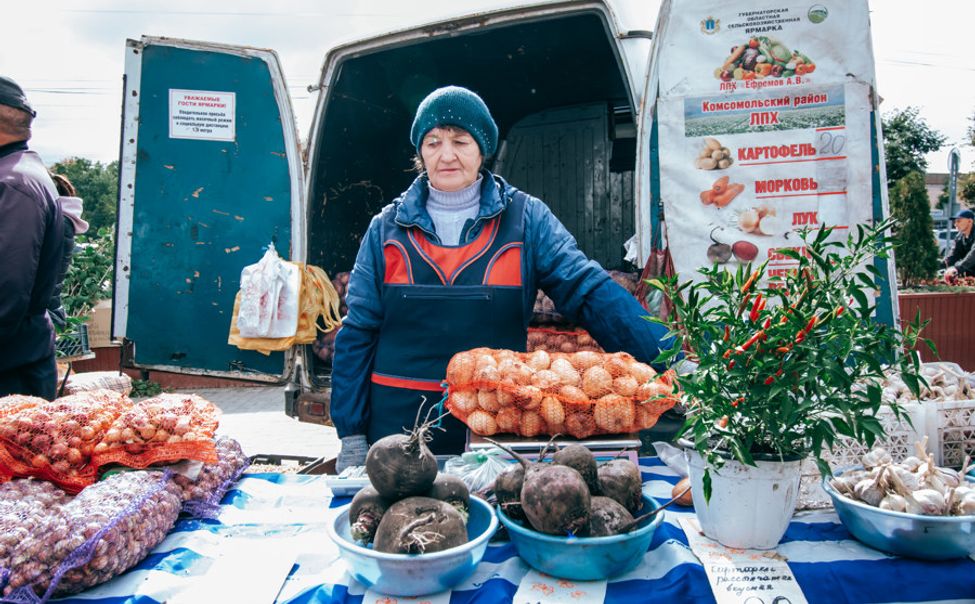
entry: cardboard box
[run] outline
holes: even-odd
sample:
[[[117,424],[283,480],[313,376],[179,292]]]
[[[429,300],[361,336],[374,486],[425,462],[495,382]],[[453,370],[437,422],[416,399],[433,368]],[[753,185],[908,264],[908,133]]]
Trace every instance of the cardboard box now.
[[[112,300],[101,300],[94,308],[88,324],[89,345],[91,349],[107,347],[117,345],[111,341]]]

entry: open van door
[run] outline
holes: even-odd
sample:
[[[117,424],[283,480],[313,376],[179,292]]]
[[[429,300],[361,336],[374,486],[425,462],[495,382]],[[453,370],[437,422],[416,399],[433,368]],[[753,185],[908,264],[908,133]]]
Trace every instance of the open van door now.
[[[274,51],[161,38],[127,40],[124,94],[112,336],[134,344],[131,362],[140,368],[281,382],[291,373],[291,354],[275,353],[267,356],[226,344],[242,267],[258,261],[271,241],[285,259],[304,261],[302,217],[303,174],[292,108],[278,60]]]

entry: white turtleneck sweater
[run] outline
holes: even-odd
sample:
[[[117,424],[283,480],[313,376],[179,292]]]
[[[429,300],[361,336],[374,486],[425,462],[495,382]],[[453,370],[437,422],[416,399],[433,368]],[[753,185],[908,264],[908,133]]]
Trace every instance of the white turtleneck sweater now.
[[[449,192],[439,190],[428,184],[429,193],[426,208],[434,224],[435,229],[442,245],[451,246],[459,245],[462,231],[467,221],[476,218],[479,209],[480,199],[480,190],[483,177],[479,177],[475,182],[462,190]]]

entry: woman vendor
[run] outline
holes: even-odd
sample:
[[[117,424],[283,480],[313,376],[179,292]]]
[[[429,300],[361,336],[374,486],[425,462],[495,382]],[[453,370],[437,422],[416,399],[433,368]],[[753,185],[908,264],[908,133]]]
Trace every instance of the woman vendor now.
[[[358,253],[347,293],[348,313],[335,341],[330,412],[342,444],[336,469],[363,464],[370,443],[413,426],[422,401],[426,400],[420,418],[444,396],[440,385],[451,357],[459,351],[480,347],[524,350],[537,289],[542,288],[563,316],[586,329],[607,352],[626,351],[642,362],[651,363],[670,342],[661,342],[667,330],[643,319],[647,312],[595,262],[586,257],[568,231],[542,201],[518,190],[483,167],[486,159],[496,152],[499,130],[482,98],[466,88],[448,86],[431,92],[418,106],[410,134],[420,174],[408,189],[372,219]],[[429,445],[435,454],[456,454],[464,451],[467,427],[449,415]]]

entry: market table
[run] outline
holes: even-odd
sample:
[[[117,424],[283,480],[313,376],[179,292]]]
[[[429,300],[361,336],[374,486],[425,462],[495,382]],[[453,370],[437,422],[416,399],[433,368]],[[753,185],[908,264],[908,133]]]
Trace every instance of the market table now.
[[[180,520],[169,536],[140,565],[114,580],[58,602],[113,604],[167,602],[272,602],[256,594],[275,593],[280,604],[339,602],[397,602],[395,598],[374,597],[347,575],[345,564],[326,534],[325,523],[349,498],[333,498],[321,475],[246,474],[223,499],[219,520]],[[855,541],[831,511],[797,514],[778,548],[810,603],[875,602],[958,602],[975,600],[975,561],[969,558],[944,562],[926,562],[887,556]],[[703,567],[690,549],[678,517],[694,513],[692,508],[671,507],[641,564],[633,571],[607,582],[578,585],[608,603],[655,602],[715,602]],[[474,575],[456,590],[409,601],[454,604],[523,601],[546,602],[546,588],[507,542],[492,544]],[[671,488],[679,478],[656,457],[640,459],[645,492],[663,502],[670,498]]]

